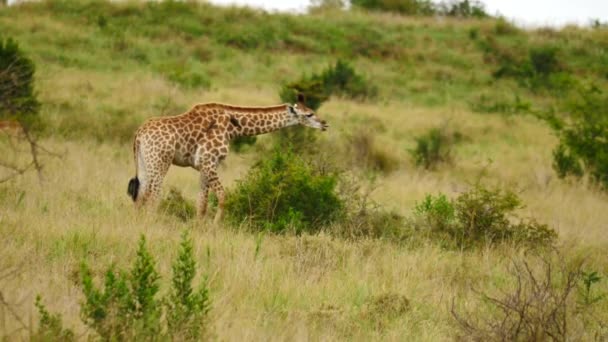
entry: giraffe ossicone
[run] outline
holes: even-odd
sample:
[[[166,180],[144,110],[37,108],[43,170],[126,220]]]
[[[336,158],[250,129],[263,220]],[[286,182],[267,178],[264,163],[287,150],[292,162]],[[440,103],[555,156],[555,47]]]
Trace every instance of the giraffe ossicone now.
[[[200,183],[200,193],[198,198],[197,213],[199,217],[205,217],[209,191],[215,192],[218,202],[218,209],[214,220],[216,224],[223,217],[225,193],[217,174],[218,163],[226,157],[228,153],[230,140],[240,136],[247,136],[263,134],[298,124],[326,131],[328,126],[324,120],[319,119],[313,111],[304,104],[303,98],[299,95],[297,103],[263,107],[243,107],[217,103],[199,104],[181,115],[153,118],[148,120],[136,131],[133,144],[134,159],[136,168],[136,176],[129,181],[128,193],[134,200],[136,207],[141,207],[147,204],[156,204],[159,197],[163,180],[170,166],[174,165],[193,168],[199,171]]]

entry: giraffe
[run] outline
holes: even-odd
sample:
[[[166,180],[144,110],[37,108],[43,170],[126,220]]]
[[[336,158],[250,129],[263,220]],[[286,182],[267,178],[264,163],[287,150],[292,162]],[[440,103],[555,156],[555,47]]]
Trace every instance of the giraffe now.
[[[299,95],[296,104],[284,104],[266,107],[243,107],[217,103],[197,104],[188,111],[180,115],[148,119],[136,132],[133,144],[133,150],[136,169],[136,176],[129,181],[128,192],[137,207],[156,202],[159,196],[163,179],[171,165],[193,168],[199,172],[200,191],[197,206],[197,216],[201,218],[206,214],[209,190],[216,194],[218,201],[218,208],[214,220],[215,224],[223,218],[225,194],[217,174],[217,166],[228,154],[230,140],[236,137],[258,135],[271,132],[282,128],[299,124],[325,131],[328,127],[327,123],[316,116],[313,110],[305,106],[303,95]]]

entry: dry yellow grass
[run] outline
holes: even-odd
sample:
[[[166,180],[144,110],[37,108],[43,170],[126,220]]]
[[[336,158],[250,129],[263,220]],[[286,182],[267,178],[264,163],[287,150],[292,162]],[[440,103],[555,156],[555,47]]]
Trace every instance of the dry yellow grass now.
[[[456,328],[449,311],[453,298],[463,308],[475,311],[480,302],[472,287],[490,291],[511,282],[506,271],[511,259],[528,256],[507,246],[467,252],[447,251],[432,243],[409,248],[385,240],[341,240],[326,233],[298,236],[265,234],[256,256],[257,234],[197,221],[184,223],[161,213],[137,214],[126,192],[128,179],[134,175],[130,138],[135,127],[149,117],[182,112],[194,104],[213,101],[245,105],[269,105],[278,103],[277,89],[282,82],[300,77],[302,73],[318,72],[336,57],[316,53],[246,50],[216,44],[205,67],[213,81],[210,90],[187,90],[168,81],[151,66],[112,50],[115,37],[97,26],[98,17],[72,21],[56,17],[30,4],[19,11],[0,13],[0,28],[16,36],[38,66],[36,87],[43,106],[40,115],[48,128],[42,144],[65,155],[62,159],[45,158],[44,181],[41,185],[33,172],[0,185],[0,291],[14,313],[0,304],[0,340],[26,340],[38,323],[33,300],[40,293],[49,310],[63,315],[65,326],[74,329],[82,341],[91,333],[81,321],[79,304],[83,299],[78,283],[79,264],[87,260],[97,278],[112,262],[123,268],[131,264],[139,237],[144,233],[166,287],[181,232],[189,229],[194,242],[197,263],[210,282],[212,309],[209,318],[214,339],[231,341],[252,340],[360,340],[441,341],[454,339]],[[557,141],[546,124],[527,116],[504,117],[472,113],[464,106],[471,97],[450,98],[482,87],[492,95],[520,89],[506,81],[485,85],[493,66],[481,65],[482,53],[469,39],[470,29],[478,30],[482,35],[495,30],[495,22],[425,19],[355,12],[351,15],[326,13],[327,23],[337,18],[339,24],[356,20],[413,34],[412,41],[401,60],[382,60],[360,57],[353,59],[359,71],[380,87],[381,99],[366,103],[331,98],[318,113],[332,125],[323,137],[329,153],[344,159],[346,136],[364,129],[375,135],[375,148],[398,161],[397,170],[376,177],[373,198],[382,205],[409,217],[415,203],[429,193],[455,196],[477,182],[516,189],[527,205],[520,213],[547,223],[560,233],[559,246],[564,261],[586,257],[588,270],[608,275],[608,196],[584,182],[559,181],[551,167],[551,151]],[[464,136],[463,141],[454,148],[453,163],[431,172],[416,169],[407,150],[414,147],[414,137],[442,124]],[[231,154],[218,172],[227,188],[243,177],[256,158],[255,151],[242,155]],[[172,167],[163,188],[177,187],[187,198],[196,198],[198,180],[194,170]],[[133,31],[126,36],[130,44],[139,45],[154,63],[156,48],[182,37],[151,38]],[[605,36],[604,31],[590,32],[567,28],[572,42],[585,45],[592,35]],[[191,44],[205,47],[210,38],[183,42],[183,58],[193,55]],[[530,39],[549,42],[551,33],[529,33]],[[583,340],[593,340],[592,333],[574,325]],[[601,281],[596,291],[608,293],[608,281]],[[601,303],[604,322],[608,315],[608,302]],[[425,101],[435,102],[434,108],[421,106]],[[541,95],[526,94],[544,104]],[[440,39],[457,33],[459,39]]]
[[[65,152],[65,158],[46,160],[45,181],[41,187],[34,174],[28,174],[2,186],[0,209],[0,270],[19,269],[18,276],[0,280],[0,289],[28,325],[37,320],[32,304],[36,294],[42,294],[50,310],[63,314],[65,325],[82,334],[86,331],[79,318],[79,303],[82,297],[76,282],[80,261],[87,260],[97,274],[113,263],[126,268],[132,259],[139,236],[144,233],[164,279],[170,276],[170,263],[182,229],[191,230],[200,269],[209,276],[213,306],[211,313],[212,331],[219,340],[331,340],[335,339],[446,340],[453,336],[454,326],[448,310],[454,297],[465,307],[473,305],[475,297],[470,285],[488,286],[505,277],[504,272],[514,252],[508,248],[465,253],[444,251],[432,244],[413,249],[375,240],[345,241],[323,234],[312,236],[264,236],[259,255],[255,255],[256,235],[204,222],[182,223],[161,214],[137,215],[125,193],[126,181],[134,174],[129,144],[47,139],[44,143],[53,149]],[[604,224],[608,221],[608,203],[605,195],[589,189],[582,183],[568,184],[555,179],[550,168],[550,147],[554,139],[543,125],[529,118],[509,119],[484,117],[459,109],[449,111],[408,108],[396,103],[374,106],[335,100],[321,110],[333,126],[326,139],[332,140],[353,129],[351,117],[355,115],[381,122],[388,128],[379,138],[386,149],[401,159],[401,168],[378,181],[374,196],[381,204],[405,214],[427,193],[444,192],[451,195],[463,190],[482,174],[489,183],[519,187],[528,206],[523,213],[549,223],[559,231],[562,244],[570,245],[576,240],[578,247],[567,249],[571,255],[588,254],[593,268],[605,273],[608,258],[600,252],[608,245]],[[456,149],[455,166],[427,172],[416,170],[404,152],[412,143],[412,135],[449,119],[453,128],[462,132],[468,139]],[[199,99],[252,104],[273,103],[271,92],[253,89],[212,91]],[[192,199],[196,192],[196,173],[192,170],[173,167],[164,186],[176,186]],[[219,174],[228,187],[246,172],[251,162],[251,156],[230,155]],[[383,296],[403,296],[409,300],[410,308],[395,317],[374,305]],[[10,334],[20,324],[5,311],[0,311],[0,329],[11,339],[28,333]],[[146,102],[143,95],[116,100]],[[165,86],[152,83],[148,87],[165,90]],[[196,96],[187,93],[182,101],[188,101]]]

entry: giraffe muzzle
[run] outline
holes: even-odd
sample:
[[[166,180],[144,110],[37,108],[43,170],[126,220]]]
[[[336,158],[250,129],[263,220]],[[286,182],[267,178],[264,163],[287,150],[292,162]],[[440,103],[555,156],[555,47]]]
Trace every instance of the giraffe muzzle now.
[[[322,126],[321,129],[322,131],[326,131],[329,126],[325,120],[321,120],[320,122]]]

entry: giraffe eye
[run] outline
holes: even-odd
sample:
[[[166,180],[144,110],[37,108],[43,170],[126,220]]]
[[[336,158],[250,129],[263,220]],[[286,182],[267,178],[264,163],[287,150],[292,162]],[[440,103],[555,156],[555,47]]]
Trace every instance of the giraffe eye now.
[[[304,115],[309,118],[313,116],[315,114],[311,113],[309,114]]]

